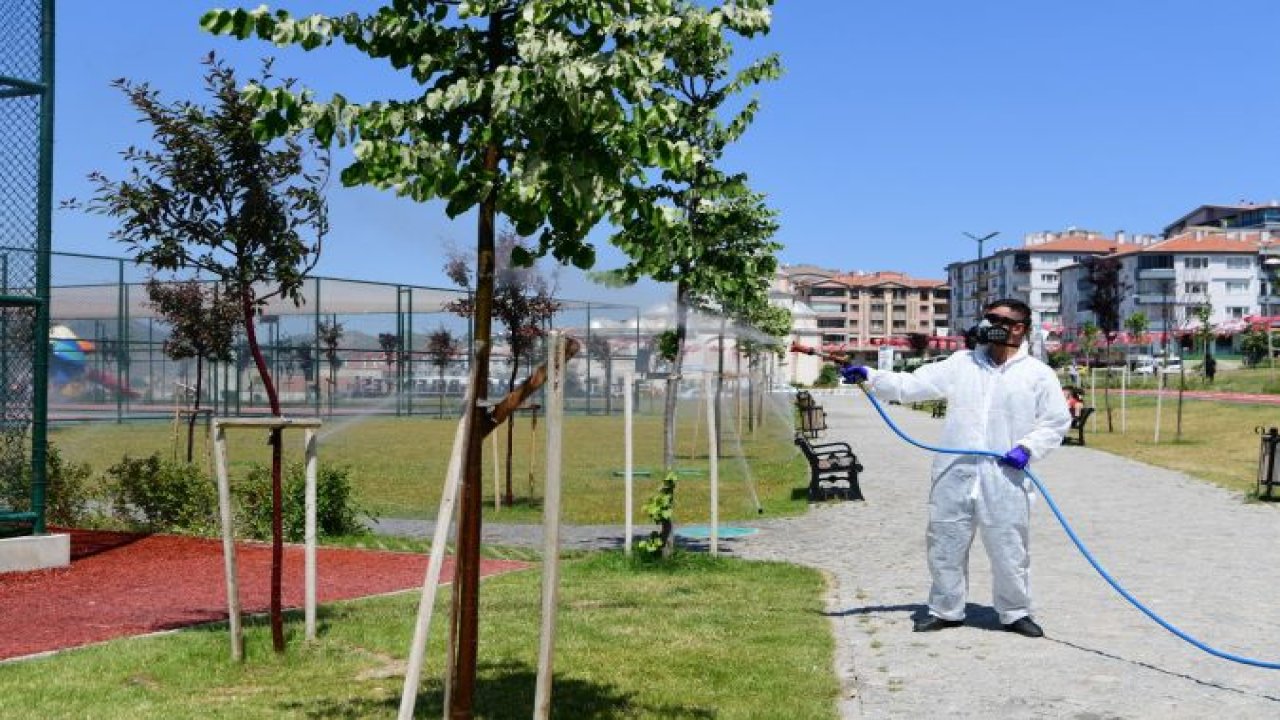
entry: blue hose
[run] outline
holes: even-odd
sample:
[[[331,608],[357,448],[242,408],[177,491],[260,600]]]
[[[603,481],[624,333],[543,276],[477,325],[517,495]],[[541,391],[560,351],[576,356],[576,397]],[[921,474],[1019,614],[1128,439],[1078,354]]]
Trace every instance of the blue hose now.
[[[1105,581],[1132,605],[1175,636],[1209,654],[1233,662],[1268,669],[1280,669],[1280,662],[1269,662],[1222,651],[1199,640],[1167,621],[1136,598],[1103,568],[1077,535],[1047,490],[1036,475],[1028,469],[1023,470],[1039,491],[1068,536],[1083,556]],[[993,451],[953,449],[931,446],[916,440],[905,433],[887,414],[882,406],[863,384],[859,384],[875,409],[893,431],[907,443],[928,451],[945,454],[986,456],[1000,460],[1002,455]]]

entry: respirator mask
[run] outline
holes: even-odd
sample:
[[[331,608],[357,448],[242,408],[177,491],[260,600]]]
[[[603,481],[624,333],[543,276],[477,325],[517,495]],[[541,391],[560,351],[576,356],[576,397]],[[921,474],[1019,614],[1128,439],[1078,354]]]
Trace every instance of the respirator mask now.
[[[992,344],[1015,347],[1014,343],[1009,342],[1011,334],[1010,330],[1012,326],[1021,322],[995,314],[987,314],[979,324],[971,329],[970,333],[978,345]]]

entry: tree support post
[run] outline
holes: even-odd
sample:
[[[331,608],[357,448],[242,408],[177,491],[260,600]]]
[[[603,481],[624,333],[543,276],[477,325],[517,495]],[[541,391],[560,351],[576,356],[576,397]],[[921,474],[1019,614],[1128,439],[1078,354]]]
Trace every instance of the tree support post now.
[[[317,476],[318,468],[316,431],[323,423],[319,418],[297,418],[270,417],[266,418],[215,418],[212,422],[215,467],[223,548],[232,661],[243,661],[243,639],[232,509],[226,453],[226,430],[230,428],[255,428],[275,431],[291,428],[304,428],[305,474],[304,593],[305,639],[310,641],[316,638],[316,597],[317,593],[316,552]]]

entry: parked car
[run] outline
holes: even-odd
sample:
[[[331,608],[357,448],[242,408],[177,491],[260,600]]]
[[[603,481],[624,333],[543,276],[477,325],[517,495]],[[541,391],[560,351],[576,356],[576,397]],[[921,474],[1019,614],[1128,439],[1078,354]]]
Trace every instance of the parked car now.
[[[1134,368],[1133,373],[1136,375],[1154,375],[1157,367],[1159,367],[1161,374],[1167,374],[1178,373],[1182,371],[1182,367],[1181,358],[1173,357],[1166,361],[1162,359],[1155,359],[1153,362],[1140,365]]]

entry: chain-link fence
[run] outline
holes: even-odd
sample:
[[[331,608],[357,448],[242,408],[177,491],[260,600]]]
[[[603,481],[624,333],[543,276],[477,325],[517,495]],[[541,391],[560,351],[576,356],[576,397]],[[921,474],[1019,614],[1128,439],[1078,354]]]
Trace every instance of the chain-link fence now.
[[[302,306],[278,298],[270,302],[256,322],[257,341],[286,413],[322,415],[378,414],[456,417],[469,380],[472,332],[468,320],[451,311],[450,304],[467,296],[464,290],[317,277],[305,280]],[[52,421],[122,420],[171,417],[193,405],[198,391],[201,407],[228,416],[268,413],[268,402],[260,374],[241,332],[234,341],[233,362],[209,364],[171,358],[165,350],[171,327],[151,305],[146,284],[148,269],[124,258],[52,252],[49,412]],[[586,349],[570,364],[569,410],[594,413],[621,412],[622,372],[648,369],[653,337],[636,306],[559,298],[560,309],[546,327],[563,329],[582,340]],[[513,362],[501,322],[495,322],[489,396],[504,394],[510,382],[522,380],[545,356],[541,343]]]
[[[51,54],[52,0],[0,0],[0,139],[0,246],[17,251],[0,250],[0,532],[8,533],[17,528],[43,532],[44,460],[45,433],[43,365],[46,359],[45,343],[37,340],[45,335],[48,280],[46,261],[49,239],[52,87]]]

